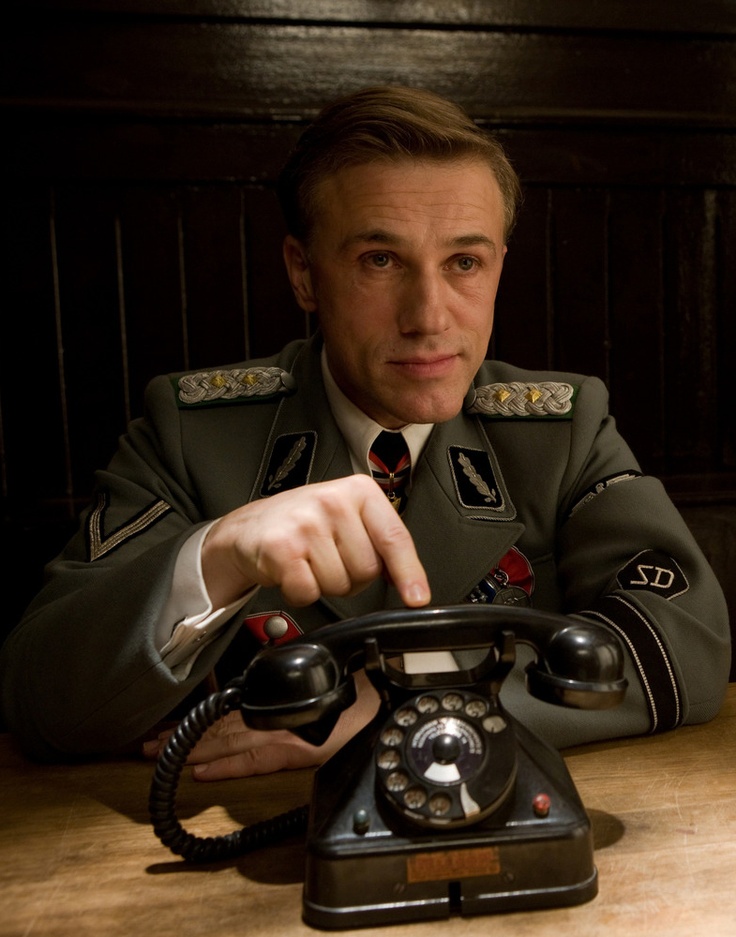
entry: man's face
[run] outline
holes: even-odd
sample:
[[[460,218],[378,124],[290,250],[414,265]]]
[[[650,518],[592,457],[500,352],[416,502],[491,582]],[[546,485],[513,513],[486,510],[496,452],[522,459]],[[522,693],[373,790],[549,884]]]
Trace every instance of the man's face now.
[[[450,162],[426,161],[376,162],[343,169],[318,186],[318,209],[308,250],[291,236],[285,241],[285,260],[301,308],[318,314],[330,370],[342,391],[362,410],[387,429],[407,424],[447,421],[459,412],[471,382],[486,354],[493,323],[495,300],[505,253],[503,204],[499,187],[489,167],[477,159]]]

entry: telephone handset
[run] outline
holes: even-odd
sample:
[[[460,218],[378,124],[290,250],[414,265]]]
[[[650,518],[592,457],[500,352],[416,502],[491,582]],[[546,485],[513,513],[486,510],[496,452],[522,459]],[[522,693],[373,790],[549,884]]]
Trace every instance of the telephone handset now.
[[[171,737],[154,773],[149,806],[156,835],[174,852],[196,863],[231,857],[306,828],[307,855],[303,915],[306,922],[319,928],[344,928],[412,920],[581,903],[594,897],[598,888],[589,821],[561,756],[504,710],[498,693],[515,662],[517,642],[531,646],[535,659],[525,668],[528,692],[549,703],[592,710],[618,706],[626,690],[621,644],[613,633],[592,622],[520,607],[467,605],[379,612],[325,626],[301,638],[260,650],[242,676],[192,710]],[[341,712],[355,701],[354,672],[363,667],[383,701],[375,719],[315,772],[312,805],[218,838],[202,839],[185,832],[175,816],[176,787],[187,756],[207,728],[228,712],[238,708],[247,726],[258,729],[288,729],[316,746],[327,740]],[[400,664],[405,651],[476,651],[469,669],[417,674],[404,672]]]

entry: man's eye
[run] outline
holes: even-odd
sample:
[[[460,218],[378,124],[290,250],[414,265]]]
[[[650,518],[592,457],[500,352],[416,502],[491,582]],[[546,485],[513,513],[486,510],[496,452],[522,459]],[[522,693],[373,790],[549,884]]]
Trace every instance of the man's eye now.
[[[457,267],[463,272],[469,272],[475,268],[476,264],[475,258],[468,256],[459,257],[456,261]]]
[[[370,264],[378,268],[383,268],[388,267],[391,261],[391,256],[387,253],[374,253],[368,259]]]

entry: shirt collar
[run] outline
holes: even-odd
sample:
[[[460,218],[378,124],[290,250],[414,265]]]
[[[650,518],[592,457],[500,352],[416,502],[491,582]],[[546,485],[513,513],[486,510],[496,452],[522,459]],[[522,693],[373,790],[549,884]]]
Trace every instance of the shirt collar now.
[[[323,346],[321,354],[321,364],[326,393],[334,418],[347,443],[353,468],[357,472],[370,474],[368,459],[368,453],[375,438],[385,428],[373,420],[361,410],[341,391],[330,372]],[[410,451],[412,468],[417,464],[434,424],[414,424],[406,424],[401,429]]]

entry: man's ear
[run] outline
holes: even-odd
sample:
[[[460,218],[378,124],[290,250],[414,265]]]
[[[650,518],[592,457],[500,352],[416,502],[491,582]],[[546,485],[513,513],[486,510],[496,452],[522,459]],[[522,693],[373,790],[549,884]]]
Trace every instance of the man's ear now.
[[[301,241],[291,235],[287,235],[283,244],[283,256],[288,276],[298,304],[305,311],[309,313],[315,312],[317,308],[317,303],[307,248]]]

